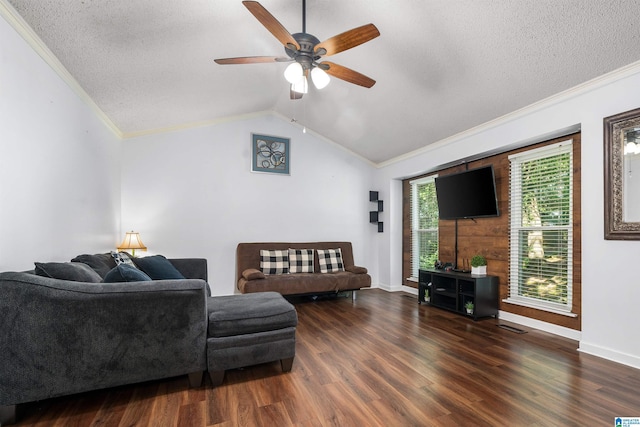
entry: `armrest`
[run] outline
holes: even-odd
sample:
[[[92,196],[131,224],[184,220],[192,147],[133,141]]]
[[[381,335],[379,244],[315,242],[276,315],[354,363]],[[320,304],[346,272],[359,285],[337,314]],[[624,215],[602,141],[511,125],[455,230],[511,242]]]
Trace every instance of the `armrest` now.
[[[15,404],[92,390],[186,374],[206,370],[206,336],[207,318],[205,281],[197,279],[152,281],[105,284],[63,281],[24,273],[0,273],[0,331],[0,348],[13,350],[0,352],[0,403]]]
[[[249,268],[251,269],[247,269],[242,272],[242,276],[244,279],[249,281],[252,280],[264,279],[265,277],[264,273],[263,272],[259,270],[254,268]]]
[[[364,267],[358,266],[346,266],[345,269],[347,271],[356,274],[365,274],[369,271]]]

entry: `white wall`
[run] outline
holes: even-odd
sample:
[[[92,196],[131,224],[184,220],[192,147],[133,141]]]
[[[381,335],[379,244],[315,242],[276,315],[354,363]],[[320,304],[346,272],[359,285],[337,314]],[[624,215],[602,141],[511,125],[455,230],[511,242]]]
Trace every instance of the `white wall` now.
[[[34,261],[66,261],[82,252],[92,253],[112,249],[119,233],[120,194],[119,173],[120,143],[94,113],[27,44],[4,19],[0,19],[0,271],[32,269]]]
[[[368,224],[368,213],[373,207],[368,200],[374,168],[368,163],[309,132],[303,134],[301,128],[276,115],[268,114],[254,118],[177,132],[141,137],[124,141],[122,171],[122,227],[139,231],[149,253],[162,254],[168,257],[202,257],[208,260],[210,284],[215,295],[235,294],[235,251],[238,243],[267,241],[320,241],[341,240],[353,242],[355,262],[368,268],[376,281],[377,265],[371,257],[371,239],[377,236],[375,226]],[[252,133],[290,138],[291,159],[290,176],[250,172],[250,145]]]
[[[634,267],[640,247],[640,242],[604,241],[603,150],[603,117],[640,107],[640,64],[635,64],[589,84],[564,93],[463,134],[386,165],[377,171],[375,182],[381,187],[396,189],[398,179],[415,175],[452,161],[526,140],[577,124],[582,126],[582,329],[580,344],[581,350],[640,368],[640,340],[636,340],[638,324],[636,302],[640,300],[640,281]],[[380,259],[380,286],[397,287],[401,284],[401,259],[396,250],[402,238],[401,217],[393,225],[378,251],[386,260]],[[402,206],[401,192],[393,191],[389,203],[395,206]],[[401,208],[394,213],[401,216]]]

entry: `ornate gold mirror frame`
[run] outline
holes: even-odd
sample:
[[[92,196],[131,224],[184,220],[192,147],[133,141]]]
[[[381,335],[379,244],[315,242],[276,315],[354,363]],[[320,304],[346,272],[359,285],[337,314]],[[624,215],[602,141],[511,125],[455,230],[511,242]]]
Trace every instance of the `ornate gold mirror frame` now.
[[[640,108],[604,118],[604,198],[605,239],[612,240],[640,240]]]

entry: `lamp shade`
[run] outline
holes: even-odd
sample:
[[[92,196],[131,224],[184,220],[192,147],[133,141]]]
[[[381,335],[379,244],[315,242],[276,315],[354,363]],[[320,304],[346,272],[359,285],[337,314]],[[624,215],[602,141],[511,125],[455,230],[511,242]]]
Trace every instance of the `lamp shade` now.
[[[130,231],[132,232],[127,232],[123,241],[117,248],[119,250],[132,249],[132,255],[135,255],[135,250],[138,249],[143,250],[147,250],[146,246],[145,246],[141,240],[138,232]]]
[[[285,78],[289,83],[294,84],[301,80],[304,75],[303,69],[301,64],[297,62],[293,62],[286,68],[284,74]]]
[[[322,89],[328,85],[330,81],[329,75],[322,69],[318,67],[316,67],[311,70],[311,78],[314,84],[317,89]]]

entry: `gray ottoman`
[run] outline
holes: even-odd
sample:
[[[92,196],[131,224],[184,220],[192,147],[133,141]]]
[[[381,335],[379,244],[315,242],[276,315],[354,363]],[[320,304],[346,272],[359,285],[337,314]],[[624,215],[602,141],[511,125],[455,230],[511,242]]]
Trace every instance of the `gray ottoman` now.
[[[276,292],[263,292],[238,295],[211,297],[207,299],[208,321],[207,354],[208,370],[214,387],[222,384],[226,370],[233,369],[280,360],[283,372],[287,372],[291,370],[295,352],[295,333],[297,322],[297,313],[293,305]]]

